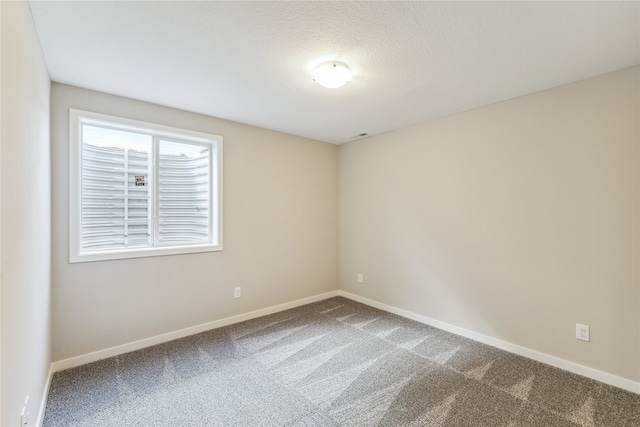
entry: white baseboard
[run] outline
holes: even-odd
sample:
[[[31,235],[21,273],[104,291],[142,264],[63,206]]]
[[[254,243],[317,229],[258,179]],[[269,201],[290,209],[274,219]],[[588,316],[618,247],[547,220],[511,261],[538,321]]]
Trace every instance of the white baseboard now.
[[[54,362],[50,365],[53,373],[104,359],[155,345],[199,333],[248,320],[282,311],[326,299],[331,297],[338,296],[338,290],[329,292],[266,308],[214,321],[136,341],[78,356]]]
[[[53,373],[53,364],[51,364],[48,373],[47,378],[44,389],[35,425],[37,427],[41,427],[43,423],[47,400],[52,379]]]
[[[373,300],[340,290],[338,294],[355,301],[395,314],[405,317],[436,328],[478,341],[509,352],[522,356],[589,378],[638,394],[640,394],[640,383],[569,361],[544,353],[514,344],[440,321]]]

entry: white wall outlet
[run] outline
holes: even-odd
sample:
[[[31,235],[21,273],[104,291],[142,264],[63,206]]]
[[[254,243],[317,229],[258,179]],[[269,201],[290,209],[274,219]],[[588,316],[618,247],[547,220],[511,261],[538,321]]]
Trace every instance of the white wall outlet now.
[[[241,297],[241,287],[238,287],[234,288],[234,298],[236,299]]]
[[[357,282],[359,283],[363,283],[363,274],[359,274],[361,273],[357,274]]]
[[[27,396],[21,412],[20,426],[23,426],[28,425],[29,421],[30,410],[29,409],[29,396]]]
[[[590,329],[588,325],[576,324],[576,339],[589,342],[590,340]]]

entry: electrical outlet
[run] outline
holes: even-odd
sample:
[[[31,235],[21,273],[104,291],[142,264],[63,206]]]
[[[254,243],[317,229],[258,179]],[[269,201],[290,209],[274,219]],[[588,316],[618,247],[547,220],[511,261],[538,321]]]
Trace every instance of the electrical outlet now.
[[[237,299],[241,297],[241,287],[238,287],[234,288],[234,298]]]
[[[576,339],[589,342],[590,340],[590,329],[588,325],[576,324]]]
[[[28,425],[29,421],[29,417],[30,413],[29,408],[29,396],[27,396],[21,412],[20,426],[23,426]]]
[[[357,282],[359,283],[363,283],[363,274],[357,274]]]

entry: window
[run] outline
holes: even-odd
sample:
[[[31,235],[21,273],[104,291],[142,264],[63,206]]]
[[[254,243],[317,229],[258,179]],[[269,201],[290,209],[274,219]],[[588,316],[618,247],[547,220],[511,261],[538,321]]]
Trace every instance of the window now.
[[[72,109],[70,115],[70,262],[91,261],[222,250],[222,137]]]

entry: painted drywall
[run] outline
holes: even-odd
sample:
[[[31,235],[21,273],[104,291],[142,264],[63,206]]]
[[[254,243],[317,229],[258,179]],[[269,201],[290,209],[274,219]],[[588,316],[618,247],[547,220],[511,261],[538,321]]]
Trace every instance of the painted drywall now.
[[[20,414],[25,398],[29,394],[30,419],[28,425],[35,425],[49,371],[51,338],[50,315],[51,276],[50,139],[49,133],[50,81],[28,4],[24,2],[0,2],[1,14],[1,120],[0,179],[1,185],[0,234],[2,238],[0,247],[1,295],[1,398],[2,416],[0,424],[4,426],[17,426],[20,422]]]
[[[339,278],[341,290],[634,381],[640,381],[640,296],[639,273],[640,192],[639,177],[639,67],[635,67],[344,145],[339,147]],[[591,343],[575,340],[575,323],[591,325]],[[363,274],[363,284],[356,283],[357,273]]]
[[[53,303],[53,360],[57,361],[271,306],[337,290],[338,209],[337,204],[337,146],[196,114],[54,83],[52,87]],[[71,264],[68,260],[68,120],[70,107],[219,135],[224,137],[224,251],[217,252]],[[242,298],[233,299],[233,287],[242,287]],[[214,93],[210,102],[217,102]]]

